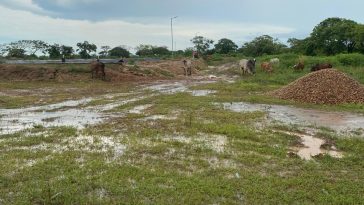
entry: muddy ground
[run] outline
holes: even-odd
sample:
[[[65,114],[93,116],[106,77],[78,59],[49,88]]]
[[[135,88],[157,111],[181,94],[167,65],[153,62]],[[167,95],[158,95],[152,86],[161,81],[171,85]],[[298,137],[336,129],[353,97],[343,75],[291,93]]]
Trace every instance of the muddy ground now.
[[[13,72],[19,82],[15,83],[4,80],[0,83],[0,95],[4,101],[0,110],[0,204],[30,203],[35,204],[87,204],[91,203],[110,204],[121,202],[131,204],[168,204],[177,202],[183,204],[290,204],[294,203],[333,204],[358,203],[362,201],[364,174],[363,154],[364,148],[364,115],[356,112],[333,111],[292,105],[265,103],[258,88],[244,78],[234,76],[234,72],[222,72],[233,68],[225,65],[211,69],[197,69],[192,77],[185,77],[179,68],[170,69],[164,64],[145,63],[138,65],[143,74],[163,69],[174,75],[136,75],[130,71],[116,71],[122,76],[133,75],[135,79],[127,82],[90,80],[88,73],[75,74],[75,83],[68,78],[65,82],[40,79],[35,82],[25,82],[29,75]]]

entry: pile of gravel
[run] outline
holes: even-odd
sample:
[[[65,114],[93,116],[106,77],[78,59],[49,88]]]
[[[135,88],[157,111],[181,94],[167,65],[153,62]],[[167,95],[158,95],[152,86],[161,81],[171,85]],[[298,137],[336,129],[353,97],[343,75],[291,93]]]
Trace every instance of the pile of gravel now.
[[[286,86],[282,88],[271,93],[270,94],[281,99],[292,100],[299,102],[319,104],[331,104],[354,103],[359,104],[364,103],[364,86],[357,81],[353,79],[347,75],[341,72],[334,69],[326,69],[311,73],[305,76],[300,78]]]

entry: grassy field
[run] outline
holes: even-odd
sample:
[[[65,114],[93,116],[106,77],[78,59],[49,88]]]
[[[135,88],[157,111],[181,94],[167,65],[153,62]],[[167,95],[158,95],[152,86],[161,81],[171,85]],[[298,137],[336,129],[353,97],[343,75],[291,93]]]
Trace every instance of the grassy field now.
[[[257,58],[257,74],[253,76],[243,76],[235,84],[228,86],[223,86],[216,84],[207,85],[199,88],[220,90],[218,92],[233,101],[246,101],[256,103],[279,104],[289,104],[301,107],[313,108],[336,111],[335,110],[341,111],[364,112],[364,105],[347,104],[337,105],[317,105],[300,103],[284,100],[277,99],[270,96],[266,95],[267,92],[275,90],[284,86],[295,80],[308,74],[310,71],[311,66],[317,63],[329,63],[333,64],[334,68],[345,73],[362,84],[364,84],[364,55],[358,54],[342,54],[337,56],[323,57],[300,56],[295,54],[281,54],[283,55],[266,56]],[[237,55],[235,56],[230,56],[216,55],[209,58],[208,64],[217,67],[226,63],[234,62],[238,62],[238,60],[246,57]],[[280,65],[274,65],[274,70],[272,74],[266,73],[260,68],[260,63],[267,61],[272,58],[280,58]],[[240,73],[236,66],[220,72],[216,71],[221,74],[240,75]],[[301,58],[305,63],[305,69],[302,71],[296,71],[292,68]],[[239,93],[239,95],[234,94]]]
[[[297,137],[271,130],[303,132],[305,127],[266,122],[266,112],[252,112],[238,113],[226,110],[214,104],[220,102],[248,102],[274,104],[291,104],[296,106],[339,111],[364,112],[362,105],[321,106],[289,102],[267,97],[265,93],[283,86],[308,72],[307,67],[304,72],[294,72],[284,66],[290,62],[282,62],[272,75],[258,72],[256,76],[244,76],[234,83],[220,82],[192,87],[196,90],[206,89],[215,90],[215,94],[204,96],[193,96],[186,92],[170,94],[162,94],[142,89],[135,84],[112,84],[103,82],[81,82],[67,84],[48,82],[21,82],[17,83],[5,82],[0,83],[0,91],[12,93],[24,88],[33,92],[38,89],[49,88],[49,100],[44,100],[45,104],[74,98],[93,97],[107,94],[129,93],[129,95],[97,99],[84,106],[95,106],[140,97],[139,99],[103,112],[121,114],[111,118],[102,123],[79,130],[72,127],[58,127],[46,128],[40,125],[24,131],[0,136],[0,204],[364,204],[364,138],[338,134],[327,128],[317,128],[315,136],[335,144],[338,150],[345,155],[340,160],[323,154],[308,161],[286,154],[301,141]],[[42,97],[36,95],[1,98],[0,105],[8,108],[36,104]],[[338,67],[364,84],[363,68],[359,66],[342,66]],[[232,56],[227,61],[224,57],[209,64],[215,66],[234,60]],[[149,105],[141,112],[130,112],[134,107]],[[235,70],[231,69],[225,72],[235,74]],[[73,89],[71,93],[65,91]]]

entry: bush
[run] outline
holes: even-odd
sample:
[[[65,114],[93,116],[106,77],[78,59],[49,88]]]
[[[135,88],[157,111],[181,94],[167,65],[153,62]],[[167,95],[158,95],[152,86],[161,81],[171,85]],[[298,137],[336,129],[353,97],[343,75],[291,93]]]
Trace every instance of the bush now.
[[[174,77],[174,74],[168,71],[160,69],[159,71],[161,75],[168,77]]]
[[[116,58],[122,57],[129,58],[130,56],[130,52],[124,48],[120,47],[116,47],[114,48],[109,51],[109,55],[112,57],[118,57]]]
[[[139,72],[140,70],[139,66],[135,65],[133,67],[129,67],[128,70],[132,72]]]
[[[257,58],[257,63],[256,65],[258,69],[261,63],[269,60],[273,58],[280,58],[280,63],[274,66],[275,69],[279,69],[283,70],[290,69],[301,60],[303,60],[305,65],[305,69],[310,69],[313,65],[323,63],[331,63],[335,68],[346,67],[352,67],[356,68],[364,65],[364,55],[356,53],[354,54],[341,54],[333,56],[306,56],[298,54],[290,53],[283,53],[285,54],[273,55],[265,55]],[[221,65],[226,63],[237,62],[241,59],[251,59],[254,57],[247,57],[240,54],[233,54],[235,55],[229,54],[225,55],[219,54],[214,54],[209,56],[207,60],[208,65]]]
[[[135,65],[135,60],[132,59],[128,61],[128,64],[131,65]]]
[[[261,64],[262,62],[267,61],[268,61],[273,58],[279,58],[280,60],[279,68],[282,69],[290,69],[297,63],[301,60],[303,60],[305,65],[306,69],[311,67],[316,64],[325,63],[330,63],[336,68],[341,66],[350,67],[355,67],[364,66],[364,55],[360,54],[341,54],[334,56],[306,56],[295,54],[289,53],[285,53],[287,54],[275,55],[267,55],[260,57],[257,58],[257,66]]]
[[[270,60],[271,59],[276,58],[280,59],[279,67],[282,68],[292,68],[292,66],[296,64],[299,61],[300,57],[299,55],[290,53],[286,53],[288,54],[274,55],[267,55],[257,58],[257,66],[261,64],[263,62],[269,62]]]
[[[363,66],[364,64],[364,55],[360,54],[340,54],[336,56],[336,57],[339,63],[344,66],[354,66],[352,67]]]

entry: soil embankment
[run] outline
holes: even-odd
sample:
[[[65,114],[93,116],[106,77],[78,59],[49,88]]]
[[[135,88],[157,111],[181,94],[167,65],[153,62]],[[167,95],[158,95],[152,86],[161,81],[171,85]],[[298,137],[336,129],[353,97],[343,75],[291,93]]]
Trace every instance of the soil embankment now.
[[[61,82],[74,81],[84,81],[91,80],[91,73],[89,64],[56,64],[34,65],[20,65],[0,64],[0,81],[57,81]],[[136,62],[135,64],[131,65],[106,64],[106,81],[116,82],[133,81],[145,81],[161,79],[172,79],[182,77],[184,74],[183,64],[181,60],[162,60],[150,62],[144,61]],[[193,68],[193,75],[198,75],[200,70],[206,66],[203,61],[195,61]],[[97,77],[101,80],[101,75]]]

